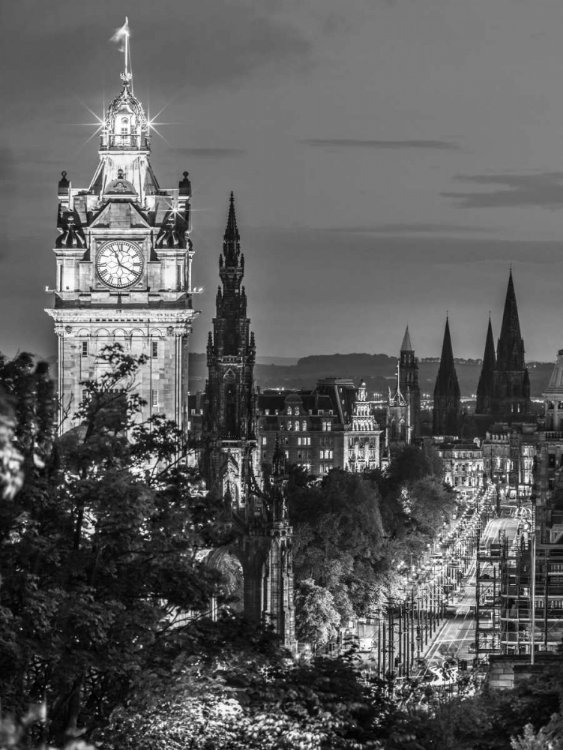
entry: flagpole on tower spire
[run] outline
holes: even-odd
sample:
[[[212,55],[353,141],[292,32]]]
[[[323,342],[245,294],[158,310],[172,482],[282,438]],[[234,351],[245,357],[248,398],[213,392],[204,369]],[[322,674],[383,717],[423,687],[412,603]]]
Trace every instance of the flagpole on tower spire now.
[[[131,86],[131,92],[133,92],[132,71],[130,45],[129,39],[130,33],[128,22],[128,16],[125,19],[125,24],[119,29],[115,33],[110,40],[119,43],[123,42],[123,46],[121,49],[124,53],[124,72],[120,75],[125,84]]]
[[[124,72],[127,77],[129,73],[128,68],[128,61],[127,61],[129,50],[129,36],[128,21],[128,17],[126,17],[124,26],[125,32],[125,42],[124,51],[125,55],[124,65],[125,63]]]

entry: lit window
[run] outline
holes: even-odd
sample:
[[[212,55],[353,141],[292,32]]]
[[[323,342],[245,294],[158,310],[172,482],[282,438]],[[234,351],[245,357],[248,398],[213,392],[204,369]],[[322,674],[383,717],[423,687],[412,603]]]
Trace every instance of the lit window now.
[[[287,407],[287,415],[292,415],[292,409],[291,407]]]
[[[268,437],[264,436],[262,438],[262,445],[267,445],[267,438]]]
[[[307,427],[307,423],[308,422],[304,421],[302,423],[302,431],[306,431]]]
[[[296,416],[299,416],[300,412],[300,410],[298,406],[296,406],[294,412]]]
[[[82,357],[84,357],[88,356],[88,343],[87,341],[83,341],[82,344]]]

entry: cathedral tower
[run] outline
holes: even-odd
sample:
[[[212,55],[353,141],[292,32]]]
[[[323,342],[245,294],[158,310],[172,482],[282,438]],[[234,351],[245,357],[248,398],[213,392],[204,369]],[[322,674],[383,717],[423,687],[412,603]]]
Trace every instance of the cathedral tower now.
[[[58,381],[61,431],[74,427],[73,415],[82,397],[82,381],[99,378],[104,364],[97,358],[105,346],[119,342],[127,354],[147,356],[147,360],[136,376],[136,390],[146,402],[141,418],[162,413],[187,430],[187,394],[188,338],[196,313],[192,308],[191,269],[193,249],[189,238],[191,187],[186,171],[177,189],[161,189],[150,165],[150,138],[149,125],[142,106],[133,93],[126,54],[121,93],[110,104],[101,128],[98,166],[88,187],[73,188],[64,171],[58,187],[59,203],[57,225],[60,235],[55,243],[56,277],[54,307],[46,311],[54,320],[58,343]]]
[[[434,391],[433,434],[438,435],[457,436],[459,428],[460,404],[460,390],[455,367],[448,319],[447,318],[445,328],[440,364]]]
[[[230,495],[235,507],[242,507],[248,479],[247,473],[256,453],[256,396],[254,384],[254,369],[256,353],[254,334],[250,332],[250,321],[247,315],[247,298],[242,282],[244,274],[244,257],[240,249],[240,237],[237,225],[233,192],[231,193],[228,217],[223,243],[223,251],[219,258],[219,272],[222,284],[217,293],[216,304],[216,316],[213,320],[213,333],[209,333],[207,349],[208,381],[206,385],[203,428],[205,473],[209,488],[214,487],[221,496]]]
[[[407,326],[401,347],[400,354],[400,387],[408,402],[409,408],[409,421],[411,429],[411,434],[414,439],[420,437],[421,425],[421,410],[420,389],[418,377],[418,360],[415,356],[414,350],[412,346],[408,326]]]
[[[527,415],[530,410],[530,384],[528,371],[525,365],[524,352],[524,344],[521,334],[512,274],[511,270],[509,278],[500,336],[498,340],[496,363],[494,378],[494,390],[493,413],[508,418],[518,415]]]

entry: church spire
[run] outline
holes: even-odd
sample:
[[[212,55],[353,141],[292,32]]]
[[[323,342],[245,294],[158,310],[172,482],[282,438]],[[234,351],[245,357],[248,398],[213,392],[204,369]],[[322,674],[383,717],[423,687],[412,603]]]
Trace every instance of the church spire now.
[[[525,369],[524,356],[524,343],[521,335],[518,311],[513,281],[512,270],[510,271],[500,336],[498,341],[497,356],[497,369],[503,371],[517,371]]]
[[[460,390],[455,365],[448,317],[445,327],[440,363],[434,391],[433,431],[435,435],[457,435],[460,404]]]
[[[408,325],[407,325],[400,351],[403,352],[410,352],[414,351],[411,343]]]
[[[240,252],[240,237],[238,229],[235,208],[234,195],[231,191],[228,217],[223,242],[223,251],[225,266],[229,267],[238,266],[244,267],[244,258]]]
[[[494,394],[494,372],[496,368],[496,360],[494,342],[491,319],[489,318],[482,368],[477,389],[477,393],[476,414],[486,414],[491,413],[492,407],[492,401]]]

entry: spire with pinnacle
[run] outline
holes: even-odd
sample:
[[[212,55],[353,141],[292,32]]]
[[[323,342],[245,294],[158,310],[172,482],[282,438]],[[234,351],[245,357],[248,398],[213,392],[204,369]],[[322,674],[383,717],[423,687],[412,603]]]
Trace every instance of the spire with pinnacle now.
[[[231,192],[227,223],[223,243],[223,251],[219,257],[219,273],[222,284],[218,290],[216,298],[216,315],[213,321],[213,330],[209,337],[207,347],[207,360],[209,372],[207,391],[209,407],[206,413],[206,432],[216,438],[247,440],[255,431],[254,369],[256,350],[256,343],[250,331],[250,321],[247,315],[247,296],[242,282],[244,274],[244,263],[240,248],[240,238],[236,218],[233,193]]]
[[[244,267],[244,259],[240,251],[240,237],[237,224],[234,197],[234,193],[231,191],[228,217],[223,242],[224,265],[228,267]]]
[[[521,335],[518,311],[513,281],[512,270],[510,271],[500,336],[498,341],[497,356],[497,361],[496,365],[498,370],[509,371],[517,371],[525,369],[524,355],[524,343]]]
[[[460,406],[460,390],[455,365],[448,317],[445,327],[440,363],[434,391],[433,431],[435,435],[457,435]]]
[[[412,352],[414,351],[411,343],[408,325],[407,325],[400,351],[403,352]]]
[[[492,401],[494,394],[494,372],[496,368],[496,360],[494,342],[491,319],[489,318],[482,368],[477,389],[477,393],[476,414],[486,414],[491,413],[492,405]]]

